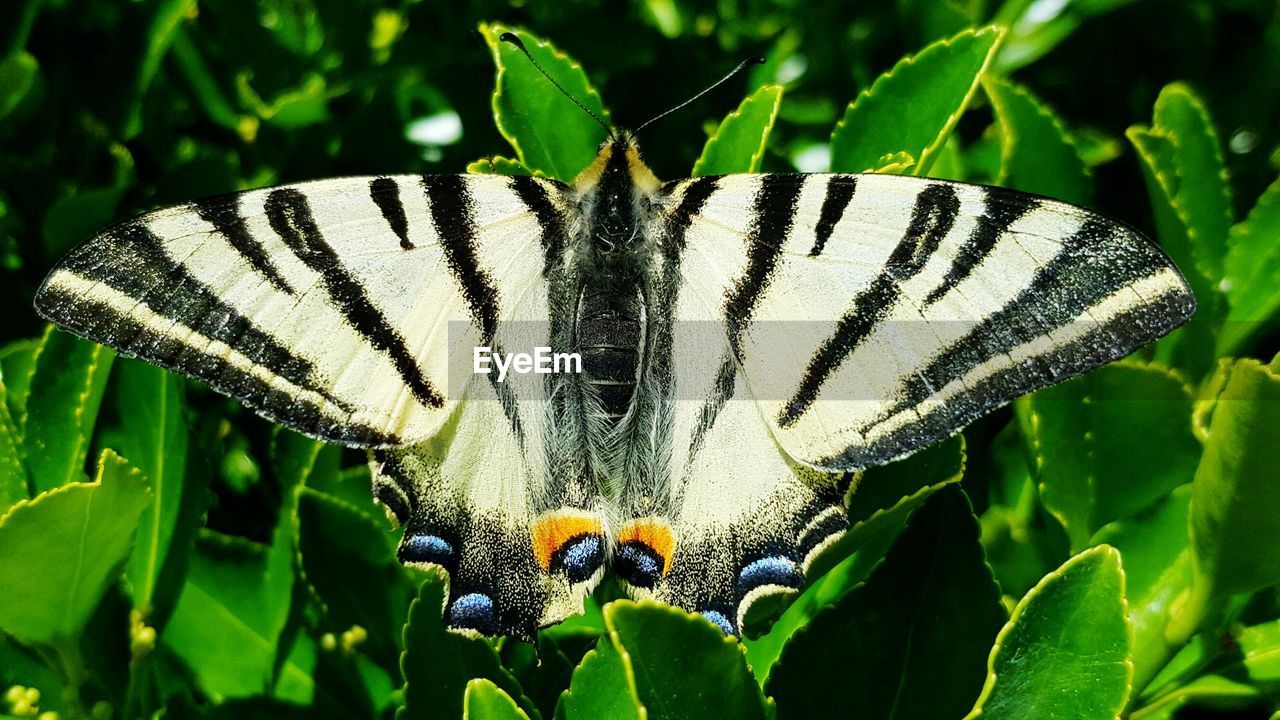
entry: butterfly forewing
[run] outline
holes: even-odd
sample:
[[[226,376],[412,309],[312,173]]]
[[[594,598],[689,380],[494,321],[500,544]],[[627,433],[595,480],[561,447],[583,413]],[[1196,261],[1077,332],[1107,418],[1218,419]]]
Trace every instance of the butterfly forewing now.
[[[283,424],[319,438],[356,445],[407,445],[433,436],[458,398],[449,383],[450,331],[470,325],[477,342],[491,336],[503,313],[543,280],[544,251],[540,216],[561,199],[560,187],[549,182],[491,176],[397,177],[335,179],[253,191],[155,211],[108,229],[79,247],[52,271],[37,295],[36,306],[41,315],[74,332],[207,382]]]

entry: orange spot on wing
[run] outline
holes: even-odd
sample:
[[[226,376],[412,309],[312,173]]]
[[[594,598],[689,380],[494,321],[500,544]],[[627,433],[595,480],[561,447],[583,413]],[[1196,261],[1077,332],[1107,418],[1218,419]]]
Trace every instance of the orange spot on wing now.
[[[655,517],[633,520],[624,525],[619,533],[618,540],[619,544],[624,544],[630,542],[638,542],[643,543],[663,559],[663,575],[665,576],[670,570],[675,543],[675,539],[669,523],[664,519]]]
[[[539,565],[546,571],[550,572],[552,559],[555,553],[570,539],[584,535],[603,535],[602,524],[598,516],[576,509],[563,509],[543,516],[534,523],[531,534],[535,557]]]

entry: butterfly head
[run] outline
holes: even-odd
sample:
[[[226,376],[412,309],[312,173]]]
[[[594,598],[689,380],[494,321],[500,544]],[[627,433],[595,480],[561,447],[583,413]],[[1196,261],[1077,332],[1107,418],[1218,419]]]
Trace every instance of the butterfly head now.
[[[607,138],[599,145],[595,160],[576,177],[573,184],[578,193],[587,193],[597,189],[604,193],[627,195],[637,192],[647,195],[657,190],[661,183],[644,162],[637,140],[631,131],[613,128]]]

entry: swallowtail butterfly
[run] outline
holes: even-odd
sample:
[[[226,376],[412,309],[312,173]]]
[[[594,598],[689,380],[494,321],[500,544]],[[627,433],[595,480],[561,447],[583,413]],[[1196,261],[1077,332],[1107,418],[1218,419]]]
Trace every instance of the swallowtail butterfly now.
[[[200,380],[284,425],[322,440],[368,449],[375,497],[405,529],[397,556],[409,566],[441,565],[452,577],[446,620],[450,627],[525,637],[582,610],[583,599],[609,567],[632,593],[701,613],[728,633],[740,632],[749,606],[765,597],[797,592],[814,558],[848,528],[843,498],[858,469],[887,462],[956,433],[968,422],[1020,395],[1119,358],[1177,328],[1194,312],[1195,300],[1171,260],[1137,232],[1082,208],[1005,189],[876,174],[746,174],[660,182],[644,164],[633,133],[611,129],[595,160],[572,184],[531,177],[452,175],[341,178],[250,191],[157,210],[101,231],[54,266],[34,300],[39,314],[69,331]],[[581,373],[457,374],[477,346],[507,352],[541,347],[579,354]]]

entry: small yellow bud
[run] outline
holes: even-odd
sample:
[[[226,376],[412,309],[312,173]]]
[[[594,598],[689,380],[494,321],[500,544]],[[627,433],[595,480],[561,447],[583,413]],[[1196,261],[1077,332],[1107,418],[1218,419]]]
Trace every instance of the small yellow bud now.
[[[38,705],[41,697],[41,692],[36,688],[32,687],[26,689],[24,697],[30,705],[34,706]]]
[[[333,633],[325,633],[321,636],[320,643],[321,649],[328,652],[331,652],[337,648],[337,641]]]
[[[23,698],[25,694],[26,688],[20,685],[15,685],[7,689],[4,697],[5,701],[11,704],[16,702]]]
[[[60,717],[58,713],[54,711],[46,711],[37,715],[37,720],[59,720]]]
[[[20,698],[16,701],[10,703],[10,712],[13,716],[22,717],[29,717],[35,715],[36,709],[31,707],[25,698]]]

